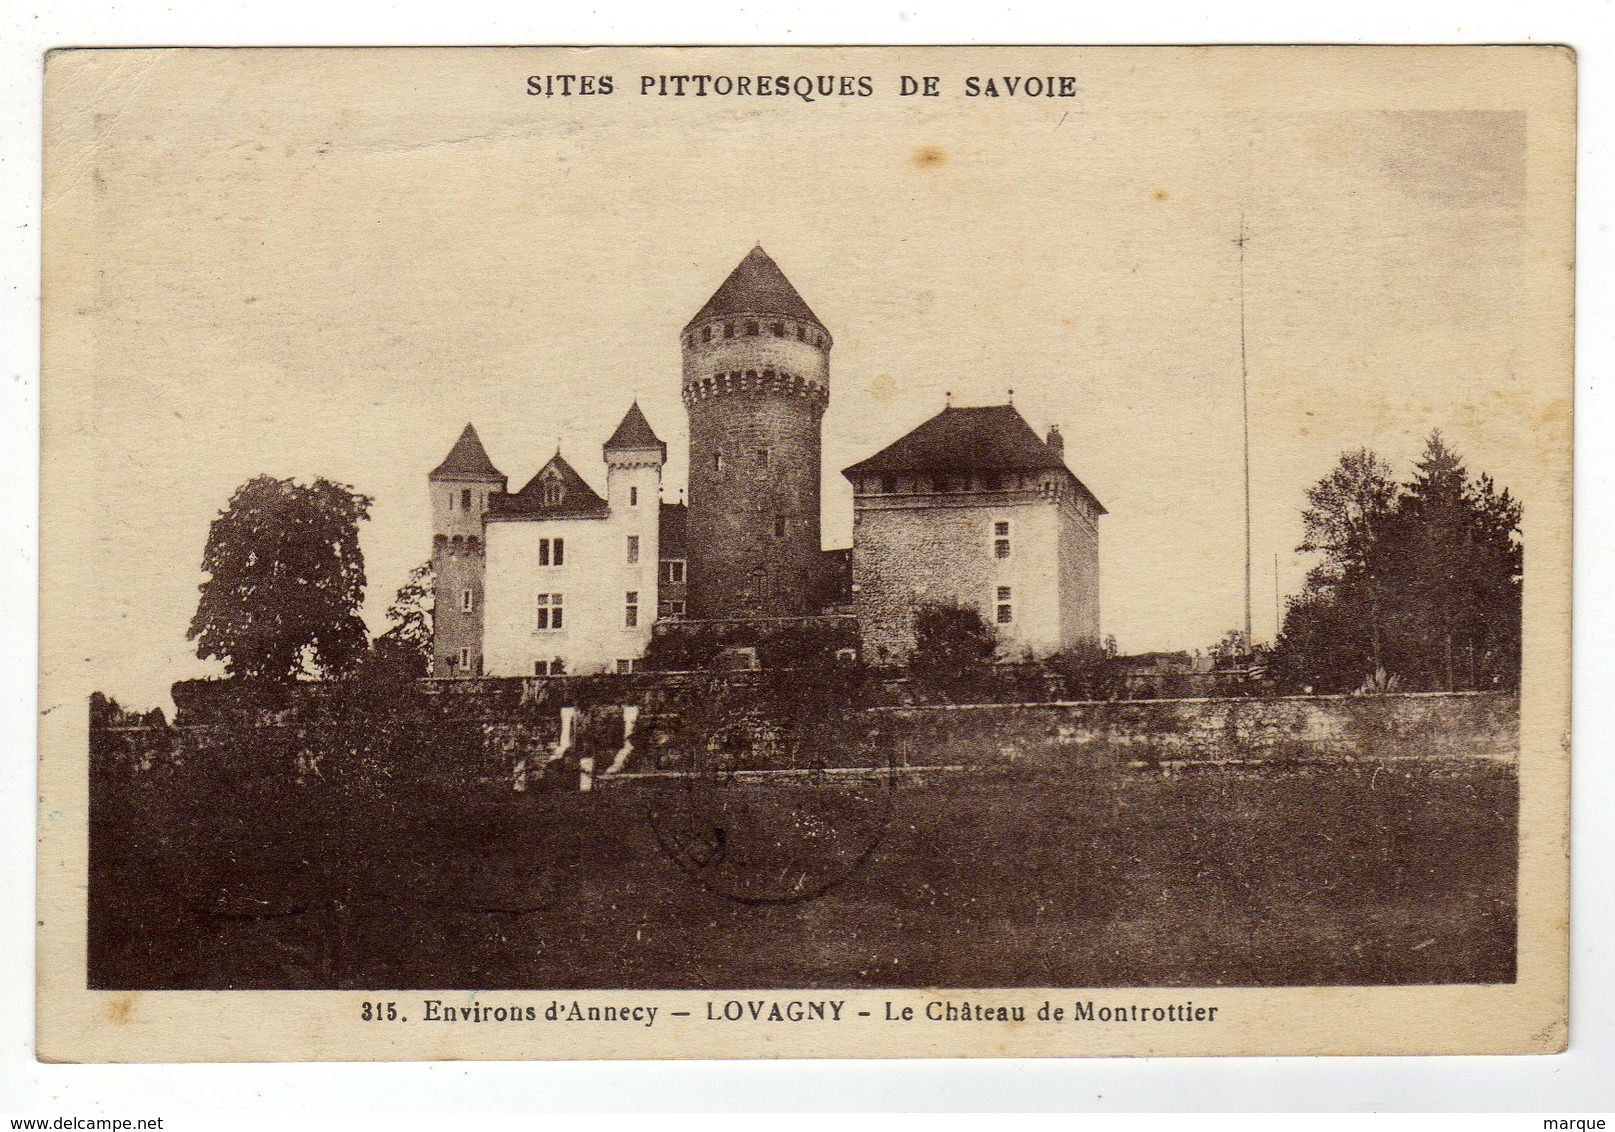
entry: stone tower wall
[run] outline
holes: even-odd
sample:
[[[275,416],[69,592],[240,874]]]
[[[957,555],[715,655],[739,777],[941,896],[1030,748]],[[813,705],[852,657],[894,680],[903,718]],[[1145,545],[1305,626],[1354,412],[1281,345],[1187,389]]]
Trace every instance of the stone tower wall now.
[[[690,416],[690,453],[688,532],[689,580],[688,612],[694,618],[803,616],[814,611],[821,580],[820,498],[821,422],[827,400],[829,336],[819,327],[805,327],[799,340],[794,322],[782,321],[782,335],[771,333],[776,320],[759,316],[759,335],[746,334],[746,316],[718,321],[712,342],[701,341],[701,326],[685,333],[683,396]],[[721,338],[724,323],[734,324],[737,337]]]
[[[435,579],[433,627],[433,674],[437,676],[465,676],[479,674],[483,651],[485,553],[483,523],[490,495],[504,492],[504,480],[434,479],[429,482],[434,531],[431,558]],[[473,607],[468,611],[462,608],[463,591],[471,590]],[[459,665],[461,649],[471,649],[470,667]],[[466,491],[470,491],[470,508],[464,506]]]
[[[820,401],[796,395],[734,393],[705,399],[690,406],[689,536],[689,616],[700,618],[798,616],[811,612],[819,588],[820,550]]]

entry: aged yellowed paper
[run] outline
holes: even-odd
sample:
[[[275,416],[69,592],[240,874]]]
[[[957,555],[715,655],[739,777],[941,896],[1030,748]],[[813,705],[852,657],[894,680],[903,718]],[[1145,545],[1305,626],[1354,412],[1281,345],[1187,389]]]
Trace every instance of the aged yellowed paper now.
[[[45,70],[39,1055],[51,1060],[141,1060],[1550,1053],[1566,1046],[1574,58],[1563,48],[1090,48],[99,49],[53,53]]]

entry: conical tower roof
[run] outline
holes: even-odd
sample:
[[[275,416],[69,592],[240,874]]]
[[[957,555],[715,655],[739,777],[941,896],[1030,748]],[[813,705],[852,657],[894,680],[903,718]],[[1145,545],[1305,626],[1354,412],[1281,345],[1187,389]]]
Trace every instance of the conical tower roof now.
[[[665,460],[666,445],[655,433],[635,400],[612,435],[603,446],[603,450],[608,453],[614,450],[631,450],[660,449]]]
[[[445,460],[431,472],[429,478],[436,479],[471,479],[476,480],[497,479],[502,480],[506,478],[492,463],[471,423],[467,423]]]
[[[714,319],[743,314],[783,317],[812,323],[824,329],[823,324],[811,310],[775,262],[759,244],[748,253],[685,328]]]

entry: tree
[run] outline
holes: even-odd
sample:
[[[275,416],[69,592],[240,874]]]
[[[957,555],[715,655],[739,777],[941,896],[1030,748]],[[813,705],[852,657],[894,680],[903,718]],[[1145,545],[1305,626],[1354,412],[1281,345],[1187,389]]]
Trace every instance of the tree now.
[[[1370,671],[1378,669],[1382,660],[1384,581],[1381,558],[1387,526],[1395,510],[1398,490],[1390,465],[1366,448],[1341,453],[1337,467],[1307,491],[1308,506],[1303,512],[1303,540],[1298,550],[1322,554],[1322,561],[1308,577],[1308,589],[1316,593],[1331,593],[1336,602],[1354,610],[1360,618],[1357,628],[1341,639],[1337,661],[1356,667],[1365,662]]]
[[[1484,475],[1473,480],[1437,431],[1430,436],[1411,481],[1398,489],[1385,462],[1366,450],[1343,454],[1339,465],[1308,492],[1301,549],[1322,555],[1308,575],[1303,593],[1289,601],[1275,667],[1293,683],[1336,691],[1354,690],[1369,680],[1422,689],[1485,688],[1515,683],[1518,673],[1522,547],[1519,539],[1520,505]]]
[[[1523,547],[1518,538],[1522,509],[1506,490],[1499,493],[1488,475],[1471,481],[1459,455],[1447,447],[1438,430],[1432,434],[1399,503],[1390,537],[1395,553],[1386,567],[1390,582],[1401,598],[1397,608],[1397,655],[1386,665],[1391,671],[1406,673],[1425,687],[1451,690],[1492,686],[1517,679]]]
[[[974,607],[942,603],[926,603],[915,611],[915,641],[909,661],[909,672],[917,683],[942,700],[955,700],[983,695],[991,681],[988,667],[996,654],[998,643],[997,632]]]
[[[424,675],[429,670],[433,644],[433,619],[435,600],[435,573],[429,560],[413,568],[385,612],[391,626],[375,641],[376,652],[389,661]]]
[[[364,562],[358,539],[358,524],[369,517],[370,498],[321,477],[310,486],[261,474],[241,485],[211,525],[201,568],[209,576],[200,586],[201,598],[186,637],[197,641],[197,656],[224,660],[229,675],[289,680],[306,673],[340,675],[350,671],[368,650],[368,635],[358,612],[365,589]]]

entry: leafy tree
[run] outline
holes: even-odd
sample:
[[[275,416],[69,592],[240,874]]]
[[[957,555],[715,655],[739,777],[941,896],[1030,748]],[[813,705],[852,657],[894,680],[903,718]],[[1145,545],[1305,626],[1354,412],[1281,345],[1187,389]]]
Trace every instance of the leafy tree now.
[[[364,562],[358,539],[358,524],[369,517],[370,498],[321,477],[309,486],[260,474],[240,486],[211,525],[201,568],[209,576],[200,586],[201,598],[186,637],[197,641],[197,656],[224,660],[229,675],[289,680],[307,672],[340,675],[352,670],[368,649],[368,635],[358,613],[365,587]]]
[[[419,675],[425,674],[429,669],[432,656],[435,595],[435,573],[429,560],[412,569],[405,584],[398,589],[386,612],[390,627],[374,642],[377,653],[395,665],[409,668]]]
[[[927,603],[915,610],[915,641],[909,661],[909,674],[920,686],[939,698],[956,700],[985,694],[991,681],[988,667],[995,656],[999,642],[996,631],[974,607],[942,603]]]
[[[1485,475],[1473,480],[1437,431],[1431,435],[1411,481],[1398,489],[1385,462],[1366,450],[1343,454],[1338,466],[1309,491],[1301,550],[1319,553],[1322,560],[1309,572],[1303,593],[1289,602],[1274,668],[1292,683],[1336,692],[1389,684],[1425,689],[1487,688],[1516,682],[1519,667],[1521,544],[1519,540],[1520,505]]]
[[[1395,511],[1398,491],[1390,464],[1365,448],[1342,453],[1337,467],[1307,491],[1308,506],[1303,512],[1303,540],[1298,550],[1322,554],[1322,562],[1310,573],[1307,582],[1309,590],[1333,595],[1334,600],[1353,610],[1360,620],[1356,628],[1337,642],[1341,649],[1335,660],[1354,669],[1365,665],[1371,671],[1381,666],[1384,598],[1383,553],[1387,526]]]

